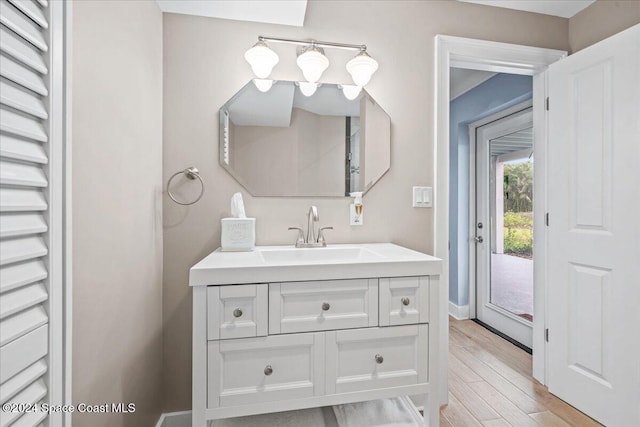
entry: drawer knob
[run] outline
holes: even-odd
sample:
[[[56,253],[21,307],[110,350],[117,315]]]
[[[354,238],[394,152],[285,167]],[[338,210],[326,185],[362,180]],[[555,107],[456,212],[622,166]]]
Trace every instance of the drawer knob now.
[[[269,376],[273,373],[273,369],[271,365],[267,365],[264,370],[264,374],[267,376]]]
[[[241,309],[237,308],[233,311],[233,316],[236,318],[238,318],[242,316],[243,315],[243,311]]]
[[[322,305],[322,310],[324,311],[328,311],[330,308],[330,304],[328,302],[324,302]]]
[[[401,300],[401,301],[404,306],[408,306],[410,303],[410,299],[407,297],[403,297]]]
[[[377,364],[382,364],[384,360],[383,356],[379,354],[376,354],[375,356],[375,360]]]

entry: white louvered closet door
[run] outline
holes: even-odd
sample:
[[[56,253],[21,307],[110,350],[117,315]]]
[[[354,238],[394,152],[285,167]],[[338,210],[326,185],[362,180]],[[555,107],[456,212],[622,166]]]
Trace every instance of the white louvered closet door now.
[[[51,25],[54,5],[46,0],[0,0],[0,403],[38,404],[59,402],[60,387],[52,369],[59,370],[62,362],[56,359],[62,344],[52,342],[52,332],[61,330],[61,326],[52,323],[61,321],[56,284],[62,268],[59,239],[62,207],[60,200],[62,188],[56,177],[59,172],[53,161],[62,162],[62,134],[56,128],[62,121],[51,115],[61,103],[54,98],[57,92],[53,69],[62,62],[61,52],[54,50],[56,36]],[[61,425],[59,415],[49,418],[46,413],[39,412],[0,412],[0,427],[16,426]]]

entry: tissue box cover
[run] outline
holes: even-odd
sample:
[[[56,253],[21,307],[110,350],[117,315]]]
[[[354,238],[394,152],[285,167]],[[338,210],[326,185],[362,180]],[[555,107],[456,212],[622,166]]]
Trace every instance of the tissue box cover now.
[[[221,221],[221,247],[222,251],[252,251],[255,247],[255,218],[223,218]]]

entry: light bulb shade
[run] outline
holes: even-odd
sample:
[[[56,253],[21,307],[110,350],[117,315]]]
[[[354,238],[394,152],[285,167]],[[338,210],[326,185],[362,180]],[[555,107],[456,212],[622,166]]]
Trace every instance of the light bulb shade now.
[[[254,79],[253,82],[257,89],[261,92],[268,92],[271,88],[272,86],[274,81],[269,79]]]
[[[360,93],[362,89],[362,87],[361,86],[353,85],[342,85],[342,90],[344,95],[347,99],[351,101],[356,99]]]
[[[329,61],[321,49],[313,46],[306,49],[303,53],[299,55],[296,62],[298,66],[302,71],[305,78],[308,82],[313,83],[317,82],[321,78],[322,74],[329,66]]]
[[[316,91],[318,87],[318,83],[314,82],[299,82],[299,84],[300,90],[302,94],[308,97],[312,96]]]
[[[253,47],[246,51],[244,56],[247,62],[250,64],[255,76],[261,79],[266,79],[272,71],[274,66],[279,62],[279,58],[277,54],[266,45],[267,44],[259,40]]]
[[[365,52],[367,51],[362,51],[345,65],[352,78],[354,82],[357,86],[365,86],[369,81],[378,68],[378,63]]]

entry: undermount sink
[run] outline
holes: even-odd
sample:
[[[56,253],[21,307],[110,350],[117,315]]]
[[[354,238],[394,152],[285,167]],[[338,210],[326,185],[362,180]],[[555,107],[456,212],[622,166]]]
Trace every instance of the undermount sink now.
[[[319,248],[272,248],[258,249],[265,262],[271,264],[303,263],[312,262],[344,261],[344,262],[369,259],[377,259],[381,257],[374,252],[361,247],[329,247]]]

